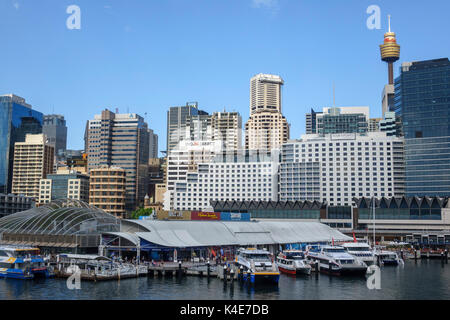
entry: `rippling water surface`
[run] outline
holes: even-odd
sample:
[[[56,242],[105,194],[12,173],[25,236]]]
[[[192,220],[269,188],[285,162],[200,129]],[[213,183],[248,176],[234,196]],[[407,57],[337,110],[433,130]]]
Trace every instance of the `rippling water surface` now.
[[[28,281],[5,279],[0,279],[0,300],[17,299],[58,300],[63,299],[105,299],[109,300],[116,299],[162,299],[166,300],[175,299],[201,300],[212,299],[228,299],[233,300],[256,299],[401,299],[450,299],[450,264],[444,264],[440,261],[434,260],[406,261],[405,266],[395,267],[381,267],[381,290],[368,290],[364,277],[332,277],[322,274],[294,278],[282,274],[278,287],[268,286],[260,286],[253,288],[243,286],[236,282],[232,285],[227,285],[215,278],[186,277],[179,279],[175,277],[161,278],[145,277],[97,283],[82,281],[80,290],[67,290],[66,279],[39,279]]]

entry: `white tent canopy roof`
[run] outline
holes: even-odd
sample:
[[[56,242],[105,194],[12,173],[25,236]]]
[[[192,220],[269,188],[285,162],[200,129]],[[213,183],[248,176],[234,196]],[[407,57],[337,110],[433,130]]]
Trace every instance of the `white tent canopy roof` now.
[[[334,241],[350,241],[353,239],[324,224],[317,222],[289,221],[259,221],[255,222],[221,221],[170,221],[148,220],[125,220],[128,225],[135,223],[139,228],[139,232],[134,233],[139,237],[149,242],[163,246],[180,248],[191,247],[237,245],[237,246],[281,244],[296,243],[312,243]]]

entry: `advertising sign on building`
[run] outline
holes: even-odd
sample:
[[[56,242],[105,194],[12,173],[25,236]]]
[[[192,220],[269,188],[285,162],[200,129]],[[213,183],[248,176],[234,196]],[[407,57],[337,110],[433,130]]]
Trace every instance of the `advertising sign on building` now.
[[[206,212],[192,211],[191,216],[191,220],[220,220],[220,212]]]
[[[221,220],[226,221],[250,221],[250,214],[248,213],[241,213],[225,212],[221,212]]]

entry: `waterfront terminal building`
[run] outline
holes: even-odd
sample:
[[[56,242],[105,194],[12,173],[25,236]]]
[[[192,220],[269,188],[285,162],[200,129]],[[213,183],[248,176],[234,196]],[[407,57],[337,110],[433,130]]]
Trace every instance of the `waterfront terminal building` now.
[[[355,199],[356,207],[332,207],[323,202],[282,202],[276,201],[246,202],[212,202],[215,212],[169,212],[161,217],[164,220],[132,220],[118,219],[102,210],[77,200],[54,201],[43,206],[0,218],[0,243],[36,246],[46,252],[58,253],[62,252],[112,254],[132,257],[138,253],[147,259],[168,260],[174,256],[176,251],[179,258],[189,258],[194,251],[198,257],[208,258],[213,251],[217,252],[222,248],[232,257],[237,248],[249,246],[265,247],[273,253],[289,245],[328,243],[332,241],[352,241],[353,231],[358,238],[371,239],[373,222],[372,207],[373,199]],[[432,244],[450,244],[450,208],[448,199],[436,198],[406,198],[382,198],[375,201],[376,216],[375,220],[377,240],[399,240]],[[180,219],[169,219],[175,216]]]

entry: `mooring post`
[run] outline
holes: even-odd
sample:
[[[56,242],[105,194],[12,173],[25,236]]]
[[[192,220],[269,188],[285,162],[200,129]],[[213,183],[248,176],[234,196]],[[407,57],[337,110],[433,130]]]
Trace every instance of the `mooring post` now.
[[[447,264],[448,262],[448,251],[449,250],[445,249],[445,258]]]
[[[243,269],[243,266],[241,265],[239,269],[239,275],[241,282],[244,278],[243,271],[244,273]]]
[[[416,262],[417,260],[417,251],[418,250],[414,249],[414,258]]]
[[[400,250],[401,255],[401,259],[404,260],[404,258],[403,249]]]
[[[207,276],[209,279],[210,275],[210,262],[208,259],[207,264]]]
[[[320,271],[320,265],[318,260],[316,260],[315,265],[316,274],[317,273],[321,272]]]
[[[226,264],[224,264],[223,271],[224,280],[226,283],[227,279],[227,268]]]
[[[232,268],[231,267],[230,272],[231,281],[233,284],[234,278],[234,269]]]
[[[328,267],[329,265],[329,272],[331,275],[332,271],[332,264],[330,260]]]

